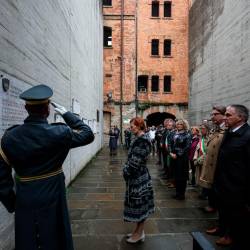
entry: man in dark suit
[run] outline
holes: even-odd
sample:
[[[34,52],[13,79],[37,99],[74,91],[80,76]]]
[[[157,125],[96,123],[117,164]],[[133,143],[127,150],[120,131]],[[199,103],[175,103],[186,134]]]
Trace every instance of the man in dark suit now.
[[[250,203],[250,127],[247,123],[249,112],[245,106],[241,105],[231,105],[227,107],[225,115],[225,124],[228,129],[226,132],[221,145],[217,161],[217,166],[215,176],[215,190],[218,196],[218,208],[223,211],[224,221],[227,221],[233,242],[233,249],[242,250],[249,246],[250,226],[250,209],[249,211]],[[216,242],[223,244],[223,237]]]
[[[55,111],[61,114],[66,123],[48,124],[50,98],[53,94],[52,89],[45,85],[38,85],[27,90],[19,96],[26,101],[25,107],[29,115],[24,121],[24,124],[15,126],[8,129],[3,136],[1,140],[0,157],[0,200],[7,210],[11,213],[15,212],[15,250],[35,250],[39,249],[54,250],[73,250],[73,244],[66,200],[64,179],[65,179],[62,168],[63,163],[70,149],[88,144],[94,140],[94,136],[90,128],[86,125],[76,116],[72,113],[67,111],[64,107],[54,103]],[[16,187],[14,191],[14,181],[12,175],[12,167],[15,171],[16,179]]]

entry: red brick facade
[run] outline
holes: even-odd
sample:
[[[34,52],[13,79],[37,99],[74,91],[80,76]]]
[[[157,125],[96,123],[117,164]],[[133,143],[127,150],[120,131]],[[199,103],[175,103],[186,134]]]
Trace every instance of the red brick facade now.
[[[176,116],[185,116],[187,110],[188,96],[188,13],[190,4],[190,0],[158,0],[159,8],[159,17],[152,17],[152,0],[112,0],[112,6],[104,6],[103,10],[104,18],[104,26],[112,28],[112,47],[104,47],[104,111],[112,111],[111,122],[115,123],[119,125],[128,121],[131,117],[135,116],[136,97],[138,101],[138,110],[139,114],[146,118],[147,115],[158,110],[158,112],[171,112]],[[146,91],[141,85],[136,89],[136,76],[144,75],[148,77]],[[153,56],[151,52],[153,39],[159,40],[159,54]],[[171,40],[171,55],[164,55],[164,40]],[[164,76],[171,76],[171,91],[164,91]],[[164,3],[167,2],[171,5],[171,17],[164,17]],[[159,78],[157,91],[152,91],[152,75]],[[112,98],[108,98],[107,95],[112,92]],[[119,105],[122,101],[122,107]],[[121,109],[122,111],[122,120],[121,117]]]

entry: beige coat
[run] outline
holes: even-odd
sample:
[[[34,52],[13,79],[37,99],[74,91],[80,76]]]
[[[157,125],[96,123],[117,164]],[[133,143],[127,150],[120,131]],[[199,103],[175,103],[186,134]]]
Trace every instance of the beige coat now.
[[[218,153],[224,135],[225,129],[221,128],[216,131],[212,132],[209,136],[207,143],[207,153],[202,166],[200,179],[199,180],[199,185],[206,188],[211,188],[213,183],[215,170],[216,168]]]
[[[194,158],[193,157],[195,168],[196,168],[195,173],[196,179],[196,183],[199,183],[200,177],[202,172],[202,168],[204,163],[204,158],[205,160],[206,155],[202,153],[202,151],[200,145],[202,138],[200,138],[199,143],[198,143],[195,151]],[[203,138],[205,139],[204,144],[205,142],[205,151],[207,146],[208,137]]]

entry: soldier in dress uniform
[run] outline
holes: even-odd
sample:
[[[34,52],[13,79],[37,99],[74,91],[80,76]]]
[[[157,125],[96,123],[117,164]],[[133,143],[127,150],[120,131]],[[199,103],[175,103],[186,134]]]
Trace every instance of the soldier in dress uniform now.
[[[23,92],[20,96],[26,103],[25,107],[29,115],[24,121],[24,124],[11,127],[4,134],[1,140],[0,159],[0,200],[7,210],[11,213],[15,212],[15,250],[33,250],[37,249],[52,250],[74,250],[66,200],[65,185],[65,177],[62,169],[62,165],[70,149],[91,143],[94,139],[93,131],[76,116],[58,104],[52,103],[56,112],[63,116],[65,123],[48,124],[47,118],[50,112],[50,98],[53,93],[52,89],[45,85],[38,85]],[[15,171],[15,190],[12,174],[12,167]]]

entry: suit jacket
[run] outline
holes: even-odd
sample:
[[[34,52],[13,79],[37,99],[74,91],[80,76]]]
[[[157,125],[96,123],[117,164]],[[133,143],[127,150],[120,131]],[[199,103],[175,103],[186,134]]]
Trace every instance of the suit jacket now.
[[[233,204],[245,206],[250,204],[250,126],[246,123],[239,129],[235,132],[231,132],[227,131],[221,145],[218,156],[216,173],[215,174],[215,190],[217,194],[219,199],[224,203],[235,205]]]

